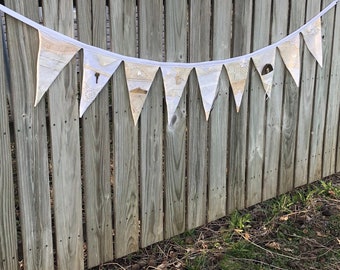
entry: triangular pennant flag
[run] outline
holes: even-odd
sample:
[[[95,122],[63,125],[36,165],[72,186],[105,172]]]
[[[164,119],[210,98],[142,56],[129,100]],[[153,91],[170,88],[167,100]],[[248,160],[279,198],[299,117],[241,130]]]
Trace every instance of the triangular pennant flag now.
[[[301,67],[300,60],[300,38],[299,33],[295,35],[294,35],[287,41],[278,45],[281,57],[287,69],[288,69],[292,76],[297,86],[299,86],[300,80],[300,65]]]
[[[189,75],[192,69],[192,68],[179,67],[175,67],[163,66],[161,68],[163,76],[164,85],[165,91],[165,97],[167,106],[168,118],[168,123],[170,123],[173,116],[177,108]]]
[[[311,24],[307,24],[305,28],[301,31],[303,35],[305,43],[306,43],[307,47],[311,53],[315,58],[321,67],[322,67],[323,63],[322,46],[322,42],[321,23],[321,19],[320,17],[312,23]]]
[[[55,38],[54,36],[47,33],[39,31],[39,46],[37,64],[37,81],[35,103],[34,107],[38,104],[42,97],[64,68],[71,60],[74,56],[81,48],[77,46],[68,42],[66,42],[59,38]]]
[[[204,108],[206,116],[206,120],[208,120],[209,116],[215,97],[216,97],[218,81],[219,79],[222,67],[221,65],[215,65],[217,66],[203,67],[197,67],[195,68],[199,84]]]
[[[80,118],[86,110],[95,99],[100,92],[107,83],[121,62],[121,60],[108,56],[104,54],[100,53],[100,49],[96,52],[90,51],[84,48],[83,55],[83,72],[82,87],[80,103]]]
[[[125,62],[125,69],[128,89],[129,91],[131,109],[135,125],[137,122],[147,95],[156,74],[159,68],[159,66]]]
[[[225,64],[225,68],[226,68],[230,83],[234,96],[236,107],[237,112],[239,112],[243,94],[245,89],[246,83],[248,77],[249,67],[250,58],[246,57],[248,58],[243,58],[239,60],[232,61]]]
[[[259,53],[252,57],[255,67],[259,74],[265,91],[268,97],[270,97],[271,93],[272,85],[273,81],[274,69],[275,63],[276,49],[275,47],[273,48],[269,48]]]

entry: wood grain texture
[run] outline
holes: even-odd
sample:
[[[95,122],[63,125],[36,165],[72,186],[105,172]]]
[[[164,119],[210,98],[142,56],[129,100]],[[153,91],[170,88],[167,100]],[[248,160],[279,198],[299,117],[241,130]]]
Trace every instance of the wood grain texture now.
[[[276,54],[275,72],[273,80],[273,86],[270,98],[267,103],[266,124],[265,151],[263,179],[263,200],[267,200],[276,196],[278,187],[279,165],[280,153],[282,113],[284,82],[285,67],[283,62],[280,57],[278,51]],[[273,1],[273,5],[272,9],[273,15],[272,19],[271,42],[276,42],[286,36],[287,32],[287,26],[289,10],[289,0],[280,1]]]
[[[248,82],[245,88],[239,113],[236,112],[235,103],[233,99],[230,99],[230,128],[229,151],[229,159],[228,164],[229,168],[228,177],[228,188],[227,212],[230,213],[236,209],[240,209],[244,208],[245,204],[246,151],[247,139],[247,125],[248,103]],[[234,19],[233,23],[234,27],[233,32],[233,49],[232,56],[238,56],[249,53],[251,48],[251,36],[253,8],[253,2],[250,0],[245,1],[235,1],[234,6]]]
[[[44,100],[35,108],[33,107],[35,92],[35,77],[38,40],[37,32],[29,27],[7,16],[7,36],[10,60],[11,82],[12,89],[16,152],[20,210],[20,219],[25,267],[25,269],[53,269],[53,252],[51,218],[50,196],[48,162],[47,140],[45,106]],[[38,20],[38,8],[37,1],[29,0],[31,1],[5,1],[6,6],[36,21]]]
[[[311,54],[305,44],[304,46],[303,55],[301,58],[302,64],[302,68],[300,92],[299,118],[298,122],[297,131],[296,156],[295,173],[295,177],[294,188],[308,183],[308,168],[309,158],[308,160],[310,144],[311,126],[313,111],[313,100],[315,83],[316,67],[317,63],[315,59]],[[313,17],[320,12],[321,4],[321,0],[314,0],[312,1],[307,1],[306,12],[306,21],[310,20]]]
[[[314,94],[314,106],[312,126],[311,130],[310,153],[309,157],[310,161],[309,174],[309,183],[320,179],[323,175],[322,169],[323,167],[323,157],[324,137],[326,120],[325,120],[327,109],[327,102],[331,69],[333,34],[335,9],[331,9],[322,19],[322,34],[324,37],[322,46],[323,48],[323,68],[317,67],[316,83],[315,84],[316,90]],[[323,9],[332,1],[328,0],[322,3]]]
[[[17,237],[15,213],[14,188],[13,183],[13,174],[11,152],[9,124],[7,105],[7,95],[8,87],[6,83],[6,75],[4,63],[3,44],[2,36],[0,33],[0,117],[0,157],[1,155],[0,164],[0,217],[1,215],[0,224],[0,269],[14,270],[18,268],[17,257]]]
[[[185,198],[186,194],[185,190],[186,152],[186,124],[187,114],[186,103],[187,99],[186,95],[187,91],[185,88],[177,109],[169,125],[166,125],[165,136],[165,173],[164,194],[165,198],[164,203],[165,216],[164,233],[165,239],[184,232],[185,228],[185,212],[186,202]],[[187,30],[186,26],[187,20],[187,5],[186,1],[178,0],[172,1],[165,1],[165,10],[166,12],[165,19],[166,31],[165,33],[166,61],[187,61]],[[169,121],[164,119],[166,123]]]
[[[263,87],[262,82],[254,65],[251,66],[251,82],[249,86],[249,103],[248,138],[247,170],[246,187],[246,206],[251,206],[262,201],[262,186],[264,155],[265,117],[266,96]],[[253,31],[259,34],[253,36],[252,47],[252,51],[254,51],[267,46],[270,44],[271,6],[271,1],[269,0],[254,1],[253,15],[256,19],[254,20]]]
[[[207,196],[208,194],[207,216],[208,222],[218,219],[226,215],[227,190],[226,186],[227,180],[227,155],[229,100],[229,84],[226,72],[223,68],[218,87],[218,93],[216,98],[209,118],[208,139],[209,156],[208,169],[208,185]],[[215,0],[213,3],[212,23],[213,27],[211,30],[212,34],[212,59],[225,59],[230,57],[231,49],[232,21],[232,12],[233,10],[231,1]]]
[[[105,86],[95,100],[84,114],[82,119],[83,143],[83,154],[85,196],[85,200],[87,252],[87,264],[88,268],[96,266],[113,259],[112,222],[112,211],[110,179],[110,141],[108,91],[108,87]],[[77,0],[78,36],[81,41],[105,49],[107,45],[106,36],[107,36],[106,29],[106,0],[95,1]]]
[[[138,179],[139,175],[138,158],[138,126],[135,126],[133,120],[130,108],[129,95],[126,83],[125,74],[123,65],[121,65],[116,72],[112,81],[113,123],[112,131],[113,137],[114,173],[114,205],[115,255],[118,258],[138,250],[139,246],[139,206]],[[135,3],[132,1],[110,1],[111,31],[111,43],[114,51],[131,56],[135,56],[136,50],[136,46],[135,25],[136,21],[135,12]],[[116,38],[117,34],[121,34],[121,38]]]
[[[189,77],[188,113],[188,121],[187,125],[188,131],[188,167],[187,172],[188,176],[187,205],[187,229],[191,229],[199,226],[205,224],[206,220],[207,192],[207,139],[208,125],[206,120],[199,86],[196,75],[193,71]],[[203,0],[199,1],[191,2],[190,6],[189,31],[189,62],[206,61],[210,59],[210,24],[211,0]]]
[[[162,76],[159,70],[147,96],[140,118],[140,165],[141,217],[141,246],[145,247],[163,239],[163,142],[163,102],[164,94]],[[140,35],[140,57],[143,58],[162,61],[162,36],[164,31],[163,26],[163,1],[157,0],[151,1],[139,1]]]
[[[299,101],[299,87],[297,87],[293,79],[288,71],[286,71],[285,82],[282,125],[281,144],[280,166],[279,183],[279,193],[281,194],[292,190],[294,185],[294,177],[295,165],[294,160],[295,152],[298,117]],[[304,12],[306,5],[305,0],[300,1],[292,1],[290,7],[290,14],[289,33],[294,31],[304,24],[305,19]]]
[[[84,269],[83,239],[82,200],[80,160],[79,123],[78,104],[77,77],[75,61],[71,61],[60,74],[51,86],[49,90],[49,106],[52,160],[52,168],[55,222],[56,234],[57,266],[61,269]],[[74,25],[73,3],[66,0],[43,0],[44,20],[44,24],[48,27],[58,31],[66,35],[73,37],[74,33]]]

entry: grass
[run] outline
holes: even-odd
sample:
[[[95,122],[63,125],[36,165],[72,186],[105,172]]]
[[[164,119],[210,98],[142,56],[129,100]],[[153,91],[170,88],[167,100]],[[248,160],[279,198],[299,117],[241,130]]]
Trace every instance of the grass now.
[[[209,269],[231,269],[318,269],[329,270],[340,269],[340,175],[336,175],[329,178],[280,196],[242,211],[236,211],[227,217],[218,220],[198,229],[189,231],[181,235],[154,245],[128,257],[117,260],[113,263],[100,266],[96,269],[186,269],[190,270]]]

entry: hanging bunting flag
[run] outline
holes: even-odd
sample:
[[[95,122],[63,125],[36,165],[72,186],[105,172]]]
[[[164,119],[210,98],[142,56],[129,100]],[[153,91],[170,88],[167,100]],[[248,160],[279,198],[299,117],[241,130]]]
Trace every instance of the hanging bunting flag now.
[[[149,90],[156,74],[160,66],[149,65],[136,63],[124,62],[128,89],[129,93],[131,109],[135,125],[137,122],[142,109]]]
[[[217,66],[203,67],[197,67],[195,68],[200,88],[203,104],[206,116],[206,120],[208,120],[213,103],[217,93],[217,88],[218,82],[222,68],[222,65],[215,65]]]
[[[116,70],[121,62],[121,60],[100,53],[100,48],[95,52],[84,49],[83,52],[83,72],[82,87],[80,103],[80,117],[81,117],[103,88]]]
[[[323,62],[322,47],[322,43],[321,22],[321,18],[319,18],[310,24],[305,25],[307,26],[300,32],[303,34],[303,37],[308,49],[317,61],[322,68]]]
[[[163,77],[165,92],[165,97],[167,106],[168,118],[168,123],[170,123],[173,116],[177,108],[189,75],[192,69],[193,68],[176,67],[166,66],[161,67]]]
[[[271,93],[272,85],[273,81],[274,69],[275,63],[276,49],[275,47],[264,50],[260,52],[262,53],[259,53],[253,56],[252,57],[255,67],[259,74],[265,91],[268,97],[270,97]]]
[[[236,107],[237,112],[239,112],[240,107],[247,80],[248,77],[249,67],[250,58],[248,57],[246,58],[242,58],[235,61],[226,63],[225,66],[229,79],[229,80],[234,96]]]
[[[293,78],[297,86],[299,86],[300,80],[300,65],[301,67],[300,60],[300,38],[299,33],[294,34],[290,39],[285,42],[278,45],[281,57],[286,67],[289,71]]]
[[[55,38],[54,36],[49,34],[45,32],[38,31],[39,35],[39,46],[37,64],[37,82],[35,102],[34,107],[38,104],[44,94],[55,80],[64,68],[71,60],[74,56],[80,49],[80,47],[70,43],[64,41],[64,40]]]

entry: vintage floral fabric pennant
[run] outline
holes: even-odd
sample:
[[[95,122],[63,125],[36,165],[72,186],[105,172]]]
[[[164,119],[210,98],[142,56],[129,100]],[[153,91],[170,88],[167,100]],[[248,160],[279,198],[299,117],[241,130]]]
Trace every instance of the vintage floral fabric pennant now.
[[[124,62],[125,70],[130,100],[131,109],[135,125],[137,122],[142,109],[149,90],[156,74],[160,66],[148,65],[136,63]]]
[[[202,99],[203,105],[205,112],[206,116],[206,120],[208,120],[213,103],[217,93],[217,87],[220,75],[222,69],[222,65],[215,65],[217,66],[201,67],[197,67],[195,68],[200,88]]]

